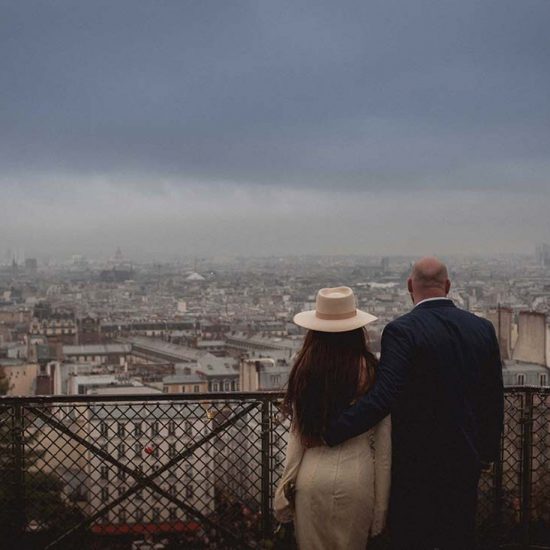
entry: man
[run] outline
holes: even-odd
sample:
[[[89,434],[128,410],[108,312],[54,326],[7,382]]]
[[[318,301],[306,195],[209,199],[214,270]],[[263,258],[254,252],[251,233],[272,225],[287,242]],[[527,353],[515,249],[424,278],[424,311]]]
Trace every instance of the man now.
[[[370,429],[388,414],[392,414],[392,484],[389,522],[394,548],[401,550],[472,550],[475,545],[475,524],[477,489],[481,468],[498,457],[503,420],[503,397],[501,359],[494,329],[490,322],[458,308],[447,298],[450,283],[445,265],[435,258],[420,259],[414,266],[407,285],[415,307],[410,312],[388,324],[382,334],[381,357],[373,389],[332,422],[324,437],[329,446],[337,445]]]

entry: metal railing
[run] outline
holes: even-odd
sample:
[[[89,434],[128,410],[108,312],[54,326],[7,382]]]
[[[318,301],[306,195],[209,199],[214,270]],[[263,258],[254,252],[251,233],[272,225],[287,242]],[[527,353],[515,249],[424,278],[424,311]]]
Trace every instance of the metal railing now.
[[[217,393],[184,395],[8,397],[0,398],[0,548],[72,549],[207,548],[267,548],[273,532],[272,497],[283,467],[288,426],[280,412],[281,393]],[[479,491],[479,538],[481,547],[550,548],[550,389],[522,388],[506,389],[505,425],[500,458],[492,472],[483,475]]]

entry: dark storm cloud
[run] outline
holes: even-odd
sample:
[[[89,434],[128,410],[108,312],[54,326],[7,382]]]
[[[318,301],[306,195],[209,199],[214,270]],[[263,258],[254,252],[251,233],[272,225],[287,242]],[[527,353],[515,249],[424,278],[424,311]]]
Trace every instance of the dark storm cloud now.
[[[0,35],[0,169],[23,188],[38,175],[74,175],[75,186],[84,175],[106,174],[148,189],[163,177],[175,182],[232,182],[236,184],[285,184],[315,188],[337,186],[353,189],[448,188],[508,189],[520,185],[539,189],[548,186],[547,154],[550,143],[550,41],[548,34],[550,3],[542,0],[380,1],[170,1],[25,1],[1,2]]]
[[[0,0],[0,248],[23,248],[27,254],[110,255],[116,242],[132,257],[148,259],[188,254],[372,253],[376,254],[527,251],[537,242],[550,240],[550,93],[549,1],[545,0],[345,0],[341,1],[205,0]]]

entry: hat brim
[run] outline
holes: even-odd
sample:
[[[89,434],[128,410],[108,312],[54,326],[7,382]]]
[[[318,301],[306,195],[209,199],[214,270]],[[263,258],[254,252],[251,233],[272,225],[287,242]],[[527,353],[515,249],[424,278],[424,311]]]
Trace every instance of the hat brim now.
[[[316,311],[312,310],[299,313],[294,316],[293,322],[297,325],[307,329],[323,332],[344,332],[354,330],[364,326],[378,319],[377,317],[361,310],[356,310],[356,315],[347,319],[333,320],[320,319],[316,315]]]

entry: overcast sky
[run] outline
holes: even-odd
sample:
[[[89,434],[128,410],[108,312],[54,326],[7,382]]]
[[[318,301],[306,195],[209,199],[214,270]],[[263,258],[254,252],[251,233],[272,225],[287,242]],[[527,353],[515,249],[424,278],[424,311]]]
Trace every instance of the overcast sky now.
[[[550,241],[550,0],[356,0],[249,0],[86,0],[0,0],[0,250],[22,248],[28,255],[110,255],[119,244],[130,257],[159,259],[175,255],[323,253],[386,254],[529,252],[537,242]]]

